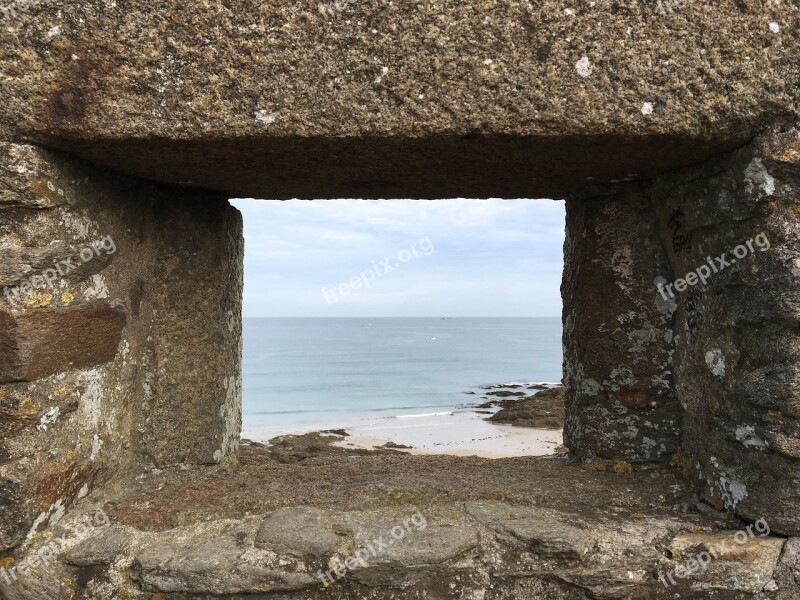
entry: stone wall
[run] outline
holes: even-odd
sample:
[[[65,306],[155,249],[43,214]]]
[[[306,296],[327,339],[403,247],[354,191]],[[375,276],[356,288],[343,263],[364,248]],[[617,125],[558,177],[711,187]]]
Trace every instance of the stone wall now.
[[[798,208],[800,137],[795,130],[764,138],[722,161],[656,182],[651,189],[653,201],[659,208],[661,229],[672,267],[672,278],[683,278],[695,271],[707,279],[676,293],[675,356],[675,392],[685,412],[683,446],[693,462],[691,470],[706,498],[717,508],[727,508],[749,519],[767,518],[777,532],[800,534],[800,486],[800,435],[797,387],[800,350],[797,338],[800,261],[800,212]]]
[[[85,0],[79,3],[40,2],[0,26],[0,138],[62,148],[98,163],[154,180],[224,190],[232,197],[303,198],[563,197],[570,190],[592,182],[649,178],[738,147],[777,120],[794,120],[800,95],[800,72],[797,67],[800,6],[791,1],[733,0],[700,1],[602,0],[592,2],[486,0],[475,4],[443,0],[310,0],[288,3],[282,0],[125,1]]]
[[[14,547],[37,529],[57,522],[71,504],[115,476],[155,465],[219,462],[236,449],[240,423],[240,366],[242,259],[241,215],[220,196],[163,188],[97,169],[84,163],[24,145],[0,144],[0,324],[0,550]]]
[[[623,185],[620,189],[601,196],[568,198],[562,293],[564,304],[564,380],[568,410],[565,431],[565,445],[584,458],[596,457],[641,462],[662,460],[677,450],[680,440],[682,414],[673,390],[672,361],[674,353],[673,316],[669,303],[660,301],[653,285],[653,273],[667,273],[667,256],[662,246],[652,205],[640,185]]]
[[[38,529],[55,524],[76,499],[147,469],[221,463],[236,450],[241,416],[241,355],[242,221],[225,199],[239,194],[270,198],[391,197],[566,197],[568,208],[564,299],[567,444],[582,458],[645,462],[671,459],[686,470],[708,502],[749,519],[765,517],[782,533],[798,534],[797,293],[797,225],[800,8],[797,3],[744,0],[672,3],[666,12],[647,0],[614,0],[567,6],[563,1],[412,2],[169,2],[91,0],[78,3],[24,2],[26,10],[3,12],[0,27],[0,252],[0,326],[0,550],[13,548]],[[769,244],[679,290],[675,282],[762,234]],[[672,283],[676,297],[661,294]]]
[[[775,530],[792,535],[800,532],[797,514],[800,435],[796,393],[798,362],[797,313],[800,219],[797,203],[800,136],[794,129],[774,132],[723,158],[660,178],[651,184],[568,199],[563,292],[567,421],[564,441],[579,456],[640,461],[671,459],[694,477],[705,498],[718,509],[726,508],[748,519],[767,518]]]

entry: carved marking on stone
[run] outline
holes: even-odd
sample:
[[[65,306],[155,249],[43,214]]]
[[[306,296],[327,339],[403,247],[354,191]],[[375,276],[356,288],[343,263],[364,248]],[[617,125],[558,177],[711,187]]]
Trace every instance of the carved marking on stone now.
[[[685,231],[686,214],[679,208],[674,211],[668,222],[668,226],[672,232],[673,251],[677,253],[682,251],[691,249],[692,234]]]

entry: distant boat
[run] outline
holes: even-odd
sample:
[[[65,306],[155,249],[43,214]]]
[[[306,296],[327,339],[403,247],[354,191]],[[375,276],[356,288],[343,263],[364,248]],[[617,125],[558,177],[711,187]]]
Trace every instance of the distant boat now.
[[[432,336],[430,339],[432,340],[430,341],[436,341],[437,339],[437,337],[436,336]]]

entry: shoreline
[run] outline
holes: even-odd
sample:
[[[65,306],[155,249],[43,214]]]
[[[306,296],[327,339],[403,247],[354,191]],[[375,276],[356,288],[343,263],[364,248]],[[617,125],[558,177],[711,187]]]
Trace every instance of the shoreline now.
[[[326,436],[341,436],[340,440],[332,442],[333,446],[350,450],[372,450],[388,448],[413,455],[435,455],[474,456],[493,459],[527,456],[543,456],[559,452],[563,445],[562,429],[544,428],[493,422],[487,420],[510,402],[530,400],[537,392],[558,387],[556,383],[510,382],[505,384],[487,385],[465,393],[474,396],[474,400],[455,406],[451,410],[371,419],[342,427],[313,428],[277,434],[255,435],[249,431],[243,431],[243,437],[269,445],[273,440],[289,435],[316,433]]]

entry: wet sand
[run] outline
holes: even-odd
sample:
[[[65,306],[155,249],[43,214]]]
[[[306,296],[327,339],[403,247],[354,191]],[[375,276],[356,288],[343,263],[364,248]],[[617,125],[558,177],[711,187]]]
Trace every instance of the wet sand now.
[[[487,415],[469,411],[451,413],[398,417],[379,424],[358,426],[346,429],[349,436],[333,444],[338,447],[354,449],[372,449],[389,443],[409,447],[399,449],[414,455],[426,455],[445,454],[459,456],[475,456],[487,458],[501,458],[521,456],[540,456],[554,453],[564,440],[560,430],[546,430],[491,423],[484,420]]]

